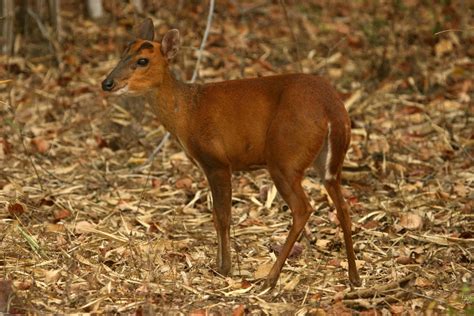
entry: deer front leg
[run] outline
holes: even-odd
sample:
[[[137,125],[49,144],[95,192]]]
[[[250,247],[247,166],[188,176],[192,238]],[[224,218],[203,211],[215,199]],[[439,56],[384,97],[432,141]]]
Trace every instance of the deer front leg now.
[[[211,190],[213,201],[213,219],[217,234],[218,245],[217,258],[217,262],[218,272],[225,276],[229,275],[231,271],[230,235],[231,209],[231,173],[229,168],[224,168],[207,168],[205,171]]]

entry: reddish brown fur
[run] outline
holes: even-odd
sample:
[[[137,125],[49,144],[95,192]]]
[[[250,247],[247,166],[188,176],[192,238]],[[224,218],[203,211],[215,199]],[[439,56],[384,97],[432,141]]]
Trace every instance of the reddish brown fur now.
[[[144,43],[141,39],[132,44],[127,54],[107,79],[117,81],[115,90],[128,85],[128,93],[145,95],[162,123],[178,140],[187,154],[206,174],[213,196],[213,215],[218,237],[218,269],[224,275],[229,274],[231,269],[230,243],[231,175],[233,171],[267,167],[279,192],[292,211],[293,223],[287,239],[267,279],[267,286],[274,286],[287,257],[313,210],[301,186],[305,170],[313,164],[321,177],[327,190],[337,209],[337,213],[343,229],[349,264],[349,278],[353,284],[360,285],[360,280],[356,267],[351,235],[351,223],[347,205],[342,196],[340,185],[341,168],[350,140],[350,120],[342,102],[328,82],[319,77],[303,74],[282,75],[259,78],[228,81],[201,85],[181,83],[173,78],[168,69],[168,59],[174,56],[177,40],[176,31],[170,35],[165,35],[164,46],[152,41],[154,49],[144,49],[138,54],[133,53]],[[141,36],[150,41],[150,21],[147,26],[142,25]],[[147,67],[134,67],[138,58],[147,58],[151,61]],[[328,154],[331,158],[327,178],[326,171]],[[329,125],[332,130],[328,138]]]

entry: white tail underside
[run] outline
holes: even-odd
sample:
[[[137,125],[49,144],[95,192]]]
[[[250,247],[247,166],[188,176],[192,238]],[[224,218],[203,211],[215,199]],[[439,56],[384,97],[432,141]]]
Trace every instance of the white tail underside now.
[[[328,124],[327,147],[327,151],[325,167],[325,180],[330,180],[334,178],[334,176],[335,175],[331,174],[330,168],[332,156],[332,152],[331,135],[331,125],[329,122]]]

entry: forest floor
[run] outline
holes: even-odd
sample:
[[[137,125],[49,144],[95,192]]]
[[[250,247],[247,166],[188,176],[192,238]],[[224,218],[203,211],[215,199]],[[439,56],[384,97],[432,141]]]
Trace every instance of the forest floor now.
[[[290,212],[275,190],[266,170],[235,174],[233,178],[233,212],[231,232],[233,275],[225,278],[216,273],[216,241],[208,187],[202,172],[189,162],[173,137],[168,141],[150,166],[140,168],[166,132],[141,99],[109,97],[100,92],[100,82],[116,63],[134,25],[143,19],[128,5],[119,4],[105,8],[114,16],[99,24],[83,18],[73,7],[63,9],[63,38],[60,44],[50,35],[47,39],[23,36],[13,57],[0,56],[0,312],[39,314],[50,313],[135,313],[142,316],[158,313],[202,315],[287,314],[337,315],[474,314],[473,251],[474,247],[473,194],[474,117],[473,94],[474,53],[473,8],[469,2],[446,1],[444,5],[422,5],[423,1],[409,0],[387,4],[376,1],[335,1],[323,6],[319,1],[287,2],[288,20],[278,1],[218,1],[197,82],[205,82],[301,71],[325,76],[337,87],[352,119],[352,141],[344,166],[344,194],[351,207],[356,253],[363,285],[353,289],[348,282],[346,255],[333,205],[312,169],[303,183],[316,213],[309,220],[311,239],[302,238],[284,267],[275,290],[263,291],[264,279],[292,222]],[[190,80],[206,23],[207,5],[162,0],[160,7],[147,8],[155,22],[158,38],[171,27],[181,30],[182,48],[173,68],[179,76]],[[30,20],[30,32],[35,35],[36,21]]]

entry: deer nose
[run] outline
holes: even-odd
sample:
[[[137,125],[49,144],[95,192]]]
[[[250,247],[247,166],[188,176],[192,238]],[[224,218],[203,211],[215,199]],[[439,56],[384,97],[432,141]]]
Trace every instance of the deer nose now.
[[[115,84],[113,79],[107,78],[102,82],[102,89],[105,91],[111,91]]]

